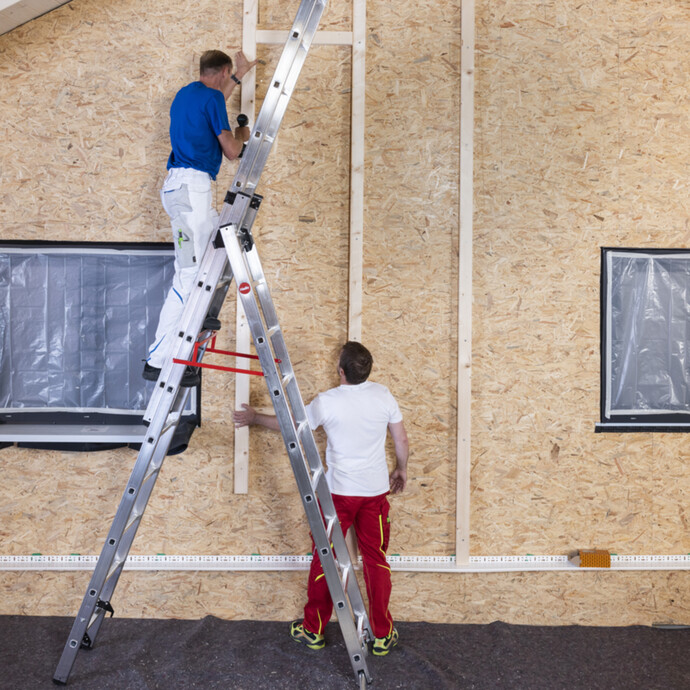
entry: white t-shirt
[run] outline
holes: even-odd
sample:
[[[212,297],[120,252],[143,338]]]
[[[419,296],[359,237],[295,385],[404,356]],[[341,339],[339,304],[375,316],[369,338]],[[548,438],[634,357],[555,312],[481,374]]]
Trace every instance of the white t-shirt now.
[[[355,385],[342,385],[320,394],[305,408],[311,429],[323,426],[328,438],[326,457],[328,468],[326,476],[330,491],[335,494],[354,496],[375,496],[389,491],[389,476],[385,452],[386,437],[388,424],[402,421],[402,415],[395,399],[385,386],[368,381]]]

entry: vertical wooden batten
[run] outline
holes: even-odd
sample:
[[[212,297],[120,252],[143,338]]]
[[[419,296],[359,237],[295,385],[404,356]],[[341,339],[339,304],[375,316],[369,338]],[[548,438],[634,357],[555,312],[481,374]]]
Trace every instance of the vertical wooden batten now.
[[[234,492],[240,494],[248,494],[249,436],[249,426],[234,430]],[[258,0],[244,0],[243,17],[242,50],[249,59],[255,59],[257,44]],[[255,112],[256,70],[252,69],[243,79],[241,90],[241,110],[250,120],[250,126],[253,125]],[[236,304],[236,352],[250,352],[251,337],[245,313],[238,294]],[[249,404],[249,375],[235,375],[235,409],[241,409],[242,404]],[[238,358],[235,363],[238,368],[246,367],[246,361]]]
[[[458,566],[469,563],[471,435],[471,375],[472,353],[472,246],[473,224],[473,132],[474,110],[474,43],[475,5],[474,0],[463,0],[461,10],[461,71],[460,146],[459,243],[458,284],[458,376],[457,433],[457,492],[456,515],[456,562]]]
[[[352,78],[351,91],[351,159],[350,182],[350,238],[349,261],[348,339],[361,341],[362,333],[362,292],[363,270],[363,221],[364,199],[364,142],[365,120],[365,78],[366,0],[353,0]]]

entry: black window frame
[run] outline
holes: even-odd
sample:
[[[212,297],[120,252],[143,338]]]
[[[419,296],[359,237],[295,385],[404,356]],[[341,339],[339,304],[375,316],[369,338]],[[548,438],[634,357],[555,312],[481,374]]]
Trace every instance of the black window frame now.
[[[608,337],[607,320],[609,311],[608,296],[608,287],[609,279],[607,258],[612,252],[625,253],[636,253],[647,255],[684,255],[690,260],[690,248],[653,248],[601,247],[600,300],[600,422],[595,425],[595,432],[627,433],[632,432],[690,432],[690,413],[673,412],[654,414],[606,414],[606,403],[610,374],[608,370]]]

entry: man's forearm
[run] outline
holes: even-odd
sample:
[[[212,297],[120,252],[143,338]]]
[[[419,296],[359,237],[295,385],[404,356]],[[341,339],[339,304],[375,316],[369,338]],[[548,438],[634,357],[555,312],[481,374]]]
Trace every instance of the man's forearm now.
[[[395,444],[395,450],[397,463],[397,467],[402,470],[406,470],[408,461],[409,453],[409,443],[405,437],[405,440]]]
[[[389,430],[393,439],[397,463],[397,467],[401,470],[406,471],[409,453],[409,444],[407,434],[404,426],[402,422],[389,424]]]
[[[280,431],[280,425],[278,420],[275,415],[263,414],[257,412],[252,423],[275,431]]]

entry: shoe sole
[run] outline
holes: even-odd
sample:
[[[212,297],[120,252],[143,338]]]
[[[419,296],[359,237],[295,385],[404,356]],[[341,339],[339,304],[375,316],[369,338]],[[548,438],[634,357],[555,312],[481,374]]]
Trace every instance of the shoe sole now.
[[[313,644],[309,643],[302,639],[291,636],[294,641],[304,646],[305,646],[309,649],[317,651],[323,649],[325,646],[325,642],[322,644]]]

